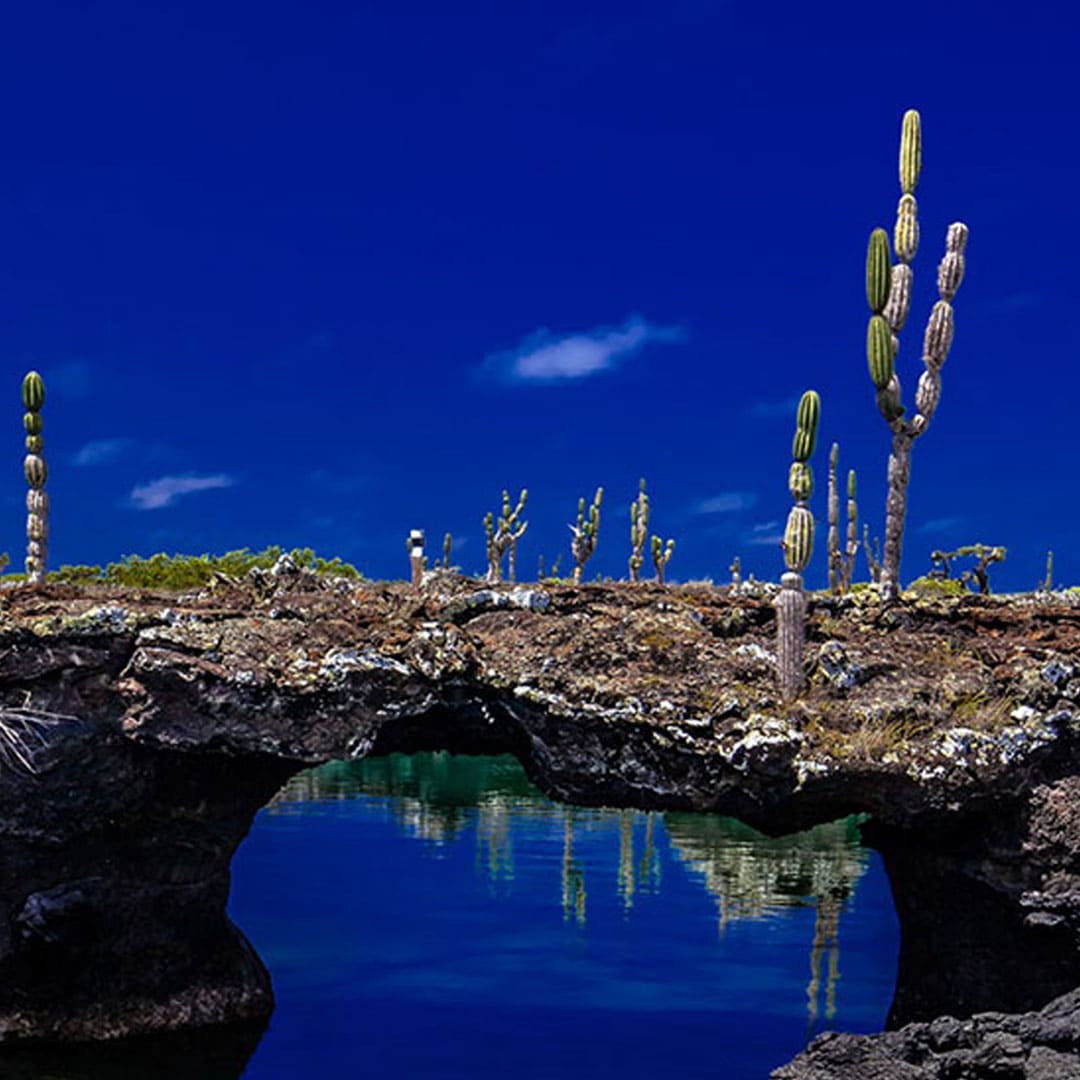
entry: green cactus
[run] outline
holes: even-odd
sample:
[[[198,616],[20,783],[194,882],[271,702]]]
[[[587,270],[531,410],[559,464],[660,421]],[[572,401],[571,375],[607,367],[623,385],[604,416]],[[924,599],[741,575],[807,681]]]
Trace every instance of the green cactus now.
[[[856,558],[859,548],[858,519],[858,511],[856,497],[856,473],[853,469],[849,471],[847,483],[847,526],[842,577],[842,592],[850,591]]]
[[[24,378],[22,384],[22,400],[26,412],[23,419],[27,454],[24,460],[24,475],[30,490],[27,495],[27,541],[26,573],[28,584],[38,584],[44,581],[48,541],[48,497],[44,489],[49,474],[43,455],[43,421],[40,413],[45,401],[45,390],[42,378],[36,371],[30,371]]]
[[[502,491],[502,509],[497,521],[493,512],[488,512],[484,518],[487,558],[488,562],[487,581],[495,583],[502,581],[502,565],[504,557],[509,553],[508,572],[510,582],[516,581],[516,545],[527,529],[528,523],[519,520],[527,499],[527,490],[522,488],[516,507],[512,505],[507,490]]]
[[[912,194],[917,186],[921,171],[922,158],[921,120],[919,112],[911,108],[905,112],[902,123],[899,163],[899,174],[901,189],[904,194]]]
[[[812,513],[805,507],[796,506],[790,512],[784,536],[785,561],[789,570],[800,574],[806,569],[812,555],[814,536],[814,522]]]
[[[880,392],[885,391],[894,376],[894,353],[892,343],[892,336],[888,323],[883,316],[874,314],[869,321],[867,331],[867,353],[870,376],[876,389]]]
[[[891,283],[891,263],[888,236],[884,228],[875,228],[871,234],[868,248],[866,273],[867,281],[867,299],[872,312],[879,316],[884,310],[888,300]]]
[[[656,573],[656,580],[662,586],[665,582],[665,575],[666,567],[674,551],[675,543],[674,539],[668,539],[665,545],[659,536],[654,535],[651,539],[651,554]]]
[[[25,409],[32,413],[39,413],[43,407],[45,398],[45,392],[42,377],[35,371],[26,373],[22,385],[22,398]]]
[[[782,576],[780,593],[777,598],[777,653],[781,695],[786,701],[795,696],[803,686],[803,656],[805,648],[805,600],[801,575],[809,563],[813,551],[814,528],[813,516],[806,504],[813,493],[813,479],[808,460],[815,446],[820,415],[820,399],[816,392],[809,390],[801,397],[796,414],[796,430],[793,446],[794,463],[789,471],[789,486],[794,502],[788,518],[783,541],[784,557],[788,572]]]
[[[573,537],[571,547],[572,554],[575,560],[575,568],[573,578],[575,584],[580,584],[584,566],[595,550],[600,520],[600,509],[604,488],[598,487],[586,514],[586,501],[583,496],[579,501],[576,525],[570,526]]]
[[[941,398],[940,372],[951,346],[954,333],[954,317],[951,302],[963,279],[968,228],[960,221],[948,226],[946,251],[936,273],[939,297],[930,315],[923,342],[923,372],[918,381],[915,398],[916,414],[908,419],[901,398],[901,390],[895,367],[899,338],[909,312],[913,278],[911,265],[919,246],[918,206],[914,193],[920,177],[922,161],[921,119],[917,110],[907,110],[902,121],[899,163],[901,193],[894,232],[895,263],[890,270],[888,295],[882,304],[880,258],[884,231],[876,228],[871,236],[867,267],[867,294],[872,313],[867,333],[867,356],[877,404],[893,435],[889,464],[884,553],[881,562],[880,583],[882,598],[890,602],[899,596],[899,566],[910,469],[910,455],[914,439],[925,432]]]
[[[645,490],[646,484],[642,477],[639,481],[639,494],[630,507],[631,525],[630,535],[632,548],[629,564],[630,579],[633,583],[639,581],[641,570],[644,564],[644,549],[648,533],[649,511],[649,501]]]

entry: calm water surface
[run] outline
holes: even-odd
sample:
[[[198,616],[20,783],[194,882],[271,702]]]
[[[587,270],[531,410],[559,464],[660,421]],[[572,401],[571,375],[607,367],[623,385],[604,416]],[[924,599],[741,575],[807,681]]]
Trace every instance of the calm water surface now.
[[[531,787],[515,760],[429,754],[332,764],[299,776],[264,810],[235,858],[231,915],[253,942],[273,975],[278,1008],[243,1080],[320,1077],[763,1077],[825,1027],[856,1031],[881,1030],[893,990],[899,930],[878,856],[860,846],[852,820],[770,840],[730,819],[698,815],[572,809],[551,803]]]

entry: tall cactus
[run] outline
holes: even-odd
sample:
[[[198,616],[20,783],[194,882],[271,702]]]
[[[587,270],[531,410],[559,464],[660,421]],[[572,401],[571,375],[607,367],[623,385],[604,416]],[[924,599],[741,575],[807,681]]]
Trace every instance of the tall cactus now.
[[[573,578],[574,583],[580,585],[585,564],[595,551],[600,517],[600,508],[604,489],[598,486],[593,501],[586,514],[586,501],[583,497],[579,499],[578,512],[576,525],[569,526],[573,535],[571,550],[576,563]]]
[[[853,469],[848,472],[847,485],[847,520],[846,543],[843,560],[842,583],[842,591],[846,593],[851,587],[856,557],[859,549],[858,518],[858,510],[856,498],[856,473]]]
[[[788,518],[782,545],[787,571],[781,578],[781,590],[777,599],[778,646],[777,652],[781,696],[786,701],[795,697],[804,686],[803,661],[805,645],[805,602],[802,575],[812,555],[814,532],[814,518],[807,504],[813,492],[813,475],[809,461],[815,447],[820,413],[820,398],[814,390],[807,390],[798,404],[792,453],[794,460],[789,472],[789,488],[794,504]]]
[[[632,548],[629,564],[630,580],[638,583],[644,562],[644,551],[648,533],[649,511],[649,501],[645,489],[645,481],[642,477],[639,482],[639,494],[630,507],[631,527],[630,535]]]
[[[867,257],[867,297],[871,312],[867,333],[867,358],[879,408],[893,435],[888,470],[885,541],[880,584],[882,599],[893,600],[899,593],[899,570],[913,440],[925,432],[939,402],[941,390],[940,372],[953,339],[954,319],[951,302],[963,279],[968,227],[959,221],[948,227],[945,254],[938,268],[937,281],[939,299],[933,306],[925,332],[922,357],[925,370],[920,377],[915,396],[916,414],[906,419],[895,365],[900,334],[909,313],[913,276],[911,264],[919,246],[919,226],[915,193],[922,166],[921,118],[917,110],[907,110],[902,123],[899,164],[901,193],[893,235],[896,263],[889,268],[888,234],[881,228],[871,233]]]
[[[25,442],[27,454],[24,460],[24,474],[29,487],[26,500],[27,512],[27,535],[28,541],[26,563],[27,582],[33,584],[44,582],[47,555],[49,499],[44,489],[47,478],[47,468],[43,453],[43,423],[41,412],[46,397],[42,377],[35,371],[30,371],[24,378],[22,385],[22,400],[26,411],[24,415]]]
[[[830,453],[829,464],[827,505],[828,511],[828,569],[829,587],[831,595],[840,595],[843,591],[843,558],[840,548],[839,515],[839,496],[837,482],[837,472],[839,449],[838,443],[833,443]]]

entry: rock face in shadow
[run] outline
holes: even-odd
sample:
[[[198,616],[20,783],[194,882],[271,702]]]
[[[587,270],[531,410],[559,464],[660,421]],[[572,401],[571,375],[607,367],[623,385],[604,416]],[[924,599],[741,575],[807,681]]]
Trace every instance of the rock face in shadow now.
[[[1073,1049],[1080,882],[1080,720],[1072,712],[1080,681],[1067,658],[1080,644],[1080,610],[986,601],[914,602],[882,611],[868,598],[811,606],[810,689],[794,707],[777,701],[771,649],[775,626],[769,602],[704,587],[603,586],[538,589],[485,588],[451,575],[432,575],[424,587],[331,585],[302,574],[286,574],[187,597],[53,587],[10,591],[0,604],[0,1042],[61,1044],[260,1024],[273,1008],[268,973],[226,914],[230,859],[259,809],[292,773],[310,764],[396,750],[514,753],[541,791],[568,802],[730,814],[775,835],[862,811],[872,816],[867,838],[883,852],[902,926],[900,969],[888,1035],[822,1038],[781,1076],[869,1076],[891,1061],[894,1076],[982,1076],[955,1062],[1007,1052],[1032,1070]],[[943,1021],[985,1010],[1004,1014],[994,1020]],[[226,1050],[243,1066],[243,1038]],[[861,1062],[844,1074],[837,1054]]]
[[[257,812],[295,767],[270,759],[246,758],[242,769],[225,757],[144,750],[118,735],[85,724],[65,724],[36,753],[37,775],[8,774],[0,792],[0,900],[9,916],[0,927],[0,1039],[107,1039],[126,1035],[265,1018],[273,1007],[268,972],[243,935],[226,917],[230,859]]]

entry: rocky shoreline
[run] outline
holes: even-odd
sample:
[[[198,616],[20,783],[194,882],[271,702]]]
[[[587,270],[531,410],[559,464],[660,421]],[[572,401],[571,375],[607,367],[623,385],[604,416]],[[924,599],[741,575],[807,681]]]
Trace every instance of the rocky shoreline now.
[[[274,1007],[268,974],[241,933],[226,918],[230,860],[257,812],[291,774],[314,763],[402,749],[514,753],[543,792],[572,803],[728,813],[775,835],[857,812],[870,815],[865,838],[883,854],[901,924],[901,956],[888,1032],[875,1036],[825,1035],[777,1077],[1066,1077],[1080,1046],[1080,664],[1080,611],[1069,598],[907,598],[885,609],[868,593],[812,600],[809,617],[810,686],[802,699],[787,708],[775,696],[773,608],[767,598],[699,585],[486,586],[448,573],[428,574],[423,587],[327,580],[285,567],[184,597],[118,589],[44,586],[0,593],[0,701],[3,717],[0,852],[5,919],[0,920],[0,1042],[52,1044],[238,1027],[246,1038]]]

